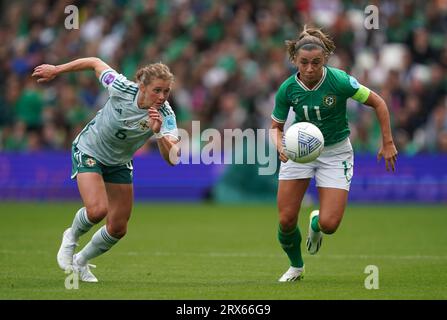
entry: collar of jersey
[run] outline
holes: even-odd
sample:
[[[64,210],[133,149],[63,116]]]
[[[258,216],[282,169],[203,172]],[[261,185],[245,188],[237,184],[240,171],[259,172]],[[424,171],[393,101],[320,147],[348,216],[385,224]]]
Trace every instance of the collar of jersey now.
[[[311,89],[308,88],[298,77],[299,72],[298,71],[295,77],[296,82],[306,91],[314,91],[318,90],[318,89],[324,81],[326,77],[327,71],[327,69],[324,65],[323,68],[323,74],[319,82]]]

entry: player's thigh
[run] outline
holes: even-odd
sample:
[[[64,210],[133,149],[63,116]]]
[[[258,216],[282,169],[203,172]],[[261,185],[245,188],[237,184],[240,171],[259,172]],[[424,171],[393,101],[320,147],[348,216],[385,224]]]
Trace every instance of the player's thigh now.
[[[297,222],[299,212],[303,198],[308,187],[309,186],[310,178],[306,178],[308,179],[280,180],[279,179],[278,193],[277,197],[279,216],[280,224],[282,228],[289,229],[294,228]]]
[[[315,178],[317,187],[343,189],[349,191],[351,182],[354,172],[354,155],[352,150],[348,141],[338,149],[335,149],[330,152],[325,152],[315,161],[316,165]]]
[[[320,215],[319,222],[322,229],[325,233],[334,233],[342,219],[347,202],[351,182],[354,170],[354,155],[349,140],[345,140],[322,153],[316,162],[318,164],[315,175],[316,181],[316,185],[319,191],[320,205]]]
[[[131,214],[133,203],[133,184],[109,183],[105,183],[106,187],[108,199],[109,207],[107,218],[107,229],[110,234],[115,237],[120,238],[126,234],[127,230],[127,224]]]
[[[90,221],[96,223],[100,221],[107,215],[108,207],[108,200],[105,185],[102,177],[99,173],[93,172],[83,172],[76,175],[77,183],[80,194],[87,212],[87,215]]]
[[[331,233],[335,232],[342,220],[347,203],[348,199],[348,191],[344,189],[338,188],[331,188],[319,187],[318,190],[319,194],[320,206],[320,210],[319,223],[322,229],[326,233]]]

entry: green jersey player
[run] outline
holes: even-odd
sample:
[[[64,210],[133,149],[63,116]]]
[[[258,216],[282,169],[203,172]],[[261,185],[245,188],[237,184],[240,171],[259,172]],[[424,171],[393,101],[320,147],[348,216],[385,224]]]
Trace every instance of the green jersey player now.
[[[315,255],[322,243],[322,234],[333,234],[341,222],[347,202],[350,184],[353,173],[354,158],[352,147],[349,140],[349,129],[346,111],[346,100],[351,98],[374,108],[381,128],[382,138],[382,145],[378,153],[378,159],[385,157],[386,168],[394,171],[397,153],[391,133],[389,114],[386,104],[382,98],[372,91],[358,83],[356,79],[342,71],[325,65],[328,57],[335,48],[331,39],[318,29],[305,28],[296,40],[286,42],[289,58],[299,71],[284,82],[276,93],[275,105],[272,115],[272,136],[282,161],[279,174],[278,199],[279,218],[278,239],[283,249],[288,256],[291,266],[278,281],[282,282],[300,280],[304,272],[304,264],[301,254],[301,234],[297,227],[298,215],[304,195],[308,187],[311,178],[315,178],[319,195],[320,209],[311,212],[307,239],[306,243],[308,252]],[[318,126],[324,135],[325,146],[320,156],[313,162],[304,164],[296,163],[288,159],[282,142],[284,127],[290,108],[295,112],[295,122],[310,122]]]
[[[138,70],[136,74],[136,82],[131,81],[111,68],[99,58],[83,58],[61,65],[41,65],[35,68],[33,76],[38,78],[38,82],[50,81],[60,74],[66,72],[84,70],[94,70],[101,84],[108,90],[109,98],[105,105],[80,133],[73,142],[72,153],[72,177],[77,179],[78,188],[84,205],[76,214],[71,227],[65,230],[57,257],[58,264],[63,270],[72,269],[79,272],[80,281],[97,282],[97,278],[90,272],[88,261],[106,252],[125,235],[133,204],[132,165],[132,156],[153,134],[156,138],[160,152],[165,160],[172,165],[177,164],[178,156],[176,118],[167,100],[171,90],[174,78],[167,66],[161,63],[152,64]],[[106,225],[99,229],[93,236],[90,242],[79,252],[75,255],[75,249],[80,236],[86,233],[93,225],[98,223],[107,216]]]

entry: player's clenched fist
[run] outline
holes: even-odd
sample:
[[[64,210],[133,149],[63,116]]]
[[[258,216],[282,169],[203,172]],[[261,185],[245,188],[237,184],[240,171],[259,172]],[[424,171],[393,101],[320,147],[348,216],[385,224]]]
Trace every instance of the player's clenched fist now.
[[[162,118],[158,110],[153,107],[152,107],[148,109],[149,119],[149,126],[154,133],[156,133],[160,132],[161,127],[162,123]]]
[[[43,64],[36,67],[32,75],[34,77],[38,77],[37,82],[45,82],[50,81],[56,77],[57,75],[57,70],[56,66],[47,64]]]

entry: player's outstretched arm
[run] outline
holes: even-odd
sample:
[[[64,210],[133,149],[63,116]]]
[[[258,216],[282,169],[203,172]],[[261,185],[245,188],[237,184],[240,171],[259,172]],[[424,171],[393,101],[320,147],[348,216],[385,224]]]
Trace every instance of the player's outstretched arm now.
[[[386,166],[386,170],[389,171],[390,167],[394,172],[398,153],[394,143],[391,131],[389,111],[385,102],[379,95],[372,91],[371,91],[368,98],[365,102],[365,104],[374,108],[380,125],[382,136],[382,145],[377,155],[378,162],[382,157],[385,159]]]
[[[43,64],[36,67],[33,72],[32,76],[37,78],[37,82],[46,82],[50,81],[60,74],[66,72],[88,70],[94,70],[98,79],[103,71],[110,68],[107,64],[100,59],[95,57],[89,57],[75,60],[65,64],[57,65]]]

